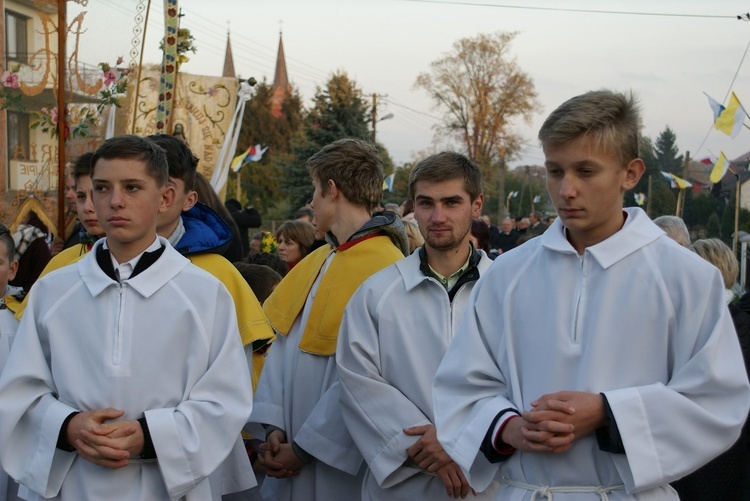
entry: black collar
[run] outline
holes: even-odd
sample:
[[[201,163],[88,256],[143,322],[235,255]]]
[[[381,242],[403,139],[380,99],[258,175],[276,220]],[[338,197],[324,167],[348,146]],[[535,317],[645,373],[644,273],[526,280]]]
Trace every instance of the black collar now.
[[[96,255],[97,263],[106,275],[116,281],[118,281],[110,253],[108,249],[105,249],[103,245],[102,245],[97,248]],[[158,249],[151,252],[144,252],[135,267],[130,277],[132,279],[155,263],[165,250],[165,246],[162,246]]]

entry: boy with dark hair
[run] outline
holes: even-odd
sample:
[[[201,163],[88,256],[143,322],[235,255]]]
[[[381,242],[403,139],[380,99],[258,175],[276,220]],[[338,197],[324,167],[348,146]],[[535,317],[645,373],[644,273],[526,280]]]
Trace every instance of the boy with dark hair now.
[[[237,270],[221,253],[232,240],[232,231],[217,213],[207,206],[199,202],[194,188],[198,161],[185,142],[173,136],[163,135],[148,136],[151,140],[165,151],[169,172],[168,182],[175,189],[175,204],[159,215],[157,221],[157,234],[167,239],[174,248],[198,267],[210,273],[222,282],[232,296],[242,342],[245,347],[248,363],[252,368],[252,382],[255,389],[265,361],[261,351],[275,338],[260,305],[252,290]]]
[[[239,434],[252,408],[249,374],[241,346],[230,295],[218,280],[191,264],[155,233],[157,216],[174,204],[174,188],[167,185],[168,173],[164,151],[149,140],[133,136],[120,136],[107,140],[94,154],[92,171],[94,202],[99,221],[108,236],[96,242],[91,252],[75,264],[50,273],[36,284],[0,382],[0,458],[6,471],[24,486],[23,498],[142,500],[181,498],[188,500],[220,500],[222,495],[247,490],[256,484]]]
[[[436,374],[433,392],[438,438],[453,459],[460,465],[473,489],[481,490],[499,475],[502,484],[497,499],[531,499],[545,497],[563,500],[679,499],[668,483],[694,470],[728,448],[737,439],[750,407],[750,388],[729,312],[723,303],[724,286],[718,271],[693,253],[671,241],[640,208],[623,208],[623,194],[636,185],[646,168],[638,153],[640,114],[633,96],[598,90],[570,99],[549,116],[538,133],[546,159],[547,189],[559,217],[545,233],[500,257],[475,287],[467,313]],[[550,307],[538,310],[539,291],[543,291]]]
[[[309,254],[287,274],[264,304],[269,320],[279,336],[269,351],[266,365],[257,390],[251,421],[266,425],[267,439],[261,458],[268,476],[260,489],[265,498],[282,500],[339,499],[355,500],[360,498],[362,457],[342,421],[339,406],[339,389],[335,358],[337,337],[344,308],[357,287],[369,276],[408,254],[408,242],[400,221],[392,212],[371,217],[371,210],[381,200],[383,179],[382,164],[377,151],[372,145],[356,139],[342,139],[326,146],[307,161],[314,188],[313,205],[317,229],[326,234],[329,244]]]

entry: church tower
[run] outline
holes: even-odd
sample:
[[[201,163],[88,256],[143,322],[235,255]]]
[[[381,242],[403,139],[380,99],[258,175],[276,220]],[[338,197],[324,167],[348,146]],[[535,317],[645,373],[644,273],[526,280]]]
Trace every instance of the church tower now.
[[[231,47],[230,34],[228,30],[227,35],[227,42],[225,56],[223,71],[222,77],[236,78],[235,68],[234,67],[233,59]]]
[[[279,118],[282,114],[282,105],[286,97],[291,92],[291,88],[288,79],[283,46],[282,33],[280,32],[278,51],[273,86],[273,94],[271,99],[272,103],[272,116]]]

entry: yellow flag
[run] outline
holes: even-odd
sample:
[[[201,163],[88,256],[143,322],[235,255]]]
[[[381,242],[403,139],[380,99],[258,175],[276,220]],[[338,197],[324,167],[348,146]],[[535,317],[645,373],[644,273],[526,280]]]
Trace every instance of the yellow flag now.
[[[715,128],[734,138],[740,131],[745,120],[746,113],[735,93],[732,92],[728,105],[715,120]]]
[[[718,159],[713,168],[710,175],[710,181],[715,184],[720,182],[726,173],[728,169],[730,163],[723,152],[721,152]]]

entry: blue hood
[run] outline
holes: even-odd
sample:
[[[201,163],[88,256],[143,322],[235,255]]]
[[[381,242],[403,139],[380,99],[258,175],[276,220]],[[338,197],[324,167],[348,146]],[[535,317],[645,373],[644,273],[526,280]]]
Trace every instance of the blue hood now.
[[[176,250],[185,256],[200,253],[211,252],[221,254],[226,250],[232,238],[232,232],[226,222],[214,211],[209,207],[199,202],[195,206],[182,214],[182,221],[185,229],[185,233],[176,246]]]

